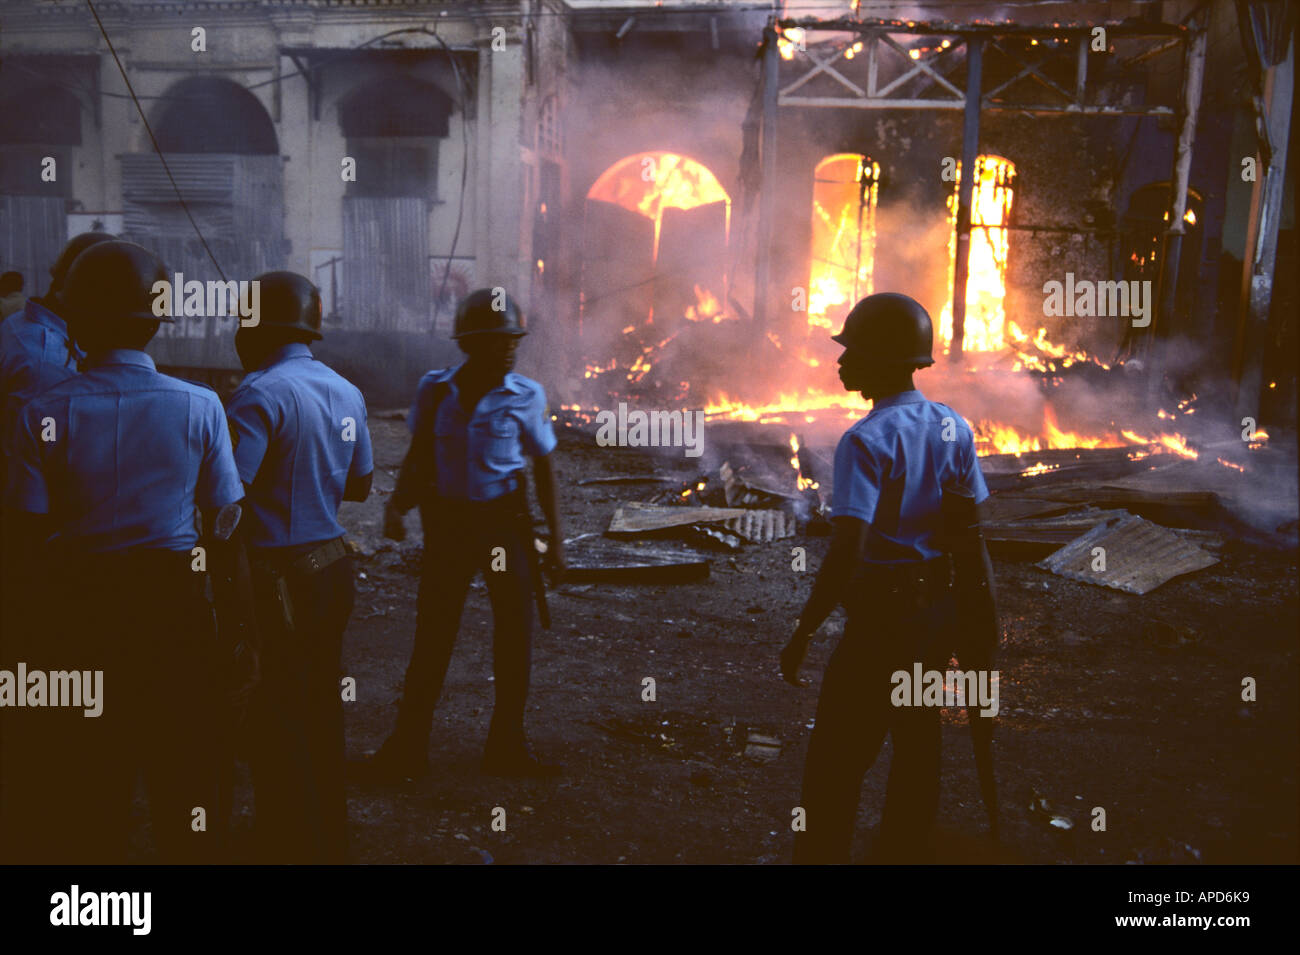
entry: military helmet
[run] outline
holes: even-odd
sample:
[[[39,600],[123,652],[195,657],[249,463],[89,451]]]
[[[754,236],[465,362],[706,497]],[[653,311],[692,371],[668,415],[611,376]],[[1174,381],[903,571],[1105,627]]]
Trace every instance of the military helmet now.
[[[472,335],[491,334],[504,334],[520,338],[527,334],[523,311],[516,302],[501,289],[484,288],[473,291],[460,302],[456,312],[452,338],[459,339]]]
[[[80,321],[111,322],[129,320],[144,320],[170,323],[176,321],[170,315],[156,315],[153,306],[157,296],[153,289],[156,282],[168,280],[162,263],[152,252],[135,243],[114,239],[95,243],[78,255],[67,272],[64,290],[61,296],[70,318]]]
[[[845,347],[861,351],[869,355],[874,364],[907,365],[923,367],[932,365],[933,329],[930,316],[918,302],[909,296],[897,293],[877,293],[861,299],[846,317],[843,330],[831,339]]]
[[[283,328],[299,330],[317,341],[323,337],[321,331],[323,307],[320,292],[315,285],[302,275],[288,271],[275,271],[262,274],[253,281],[259,282],[259,320],[257,325],[248,328]]]
[[[117,236],[104,232],[92,231],[79,234],[68,241],[49,270],[51,278],[51,292],[57,292],[63,287],[68,272],[75,259],[84,251],[91,246],[102,242],[115,240]]]

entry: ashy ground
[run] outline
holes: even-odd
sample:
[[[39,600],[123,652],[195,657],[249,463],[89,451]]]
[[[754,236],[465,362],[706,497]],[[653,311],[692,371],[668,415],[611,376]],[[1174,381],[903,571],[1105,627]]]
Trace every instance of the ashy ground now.
[[[365,863],[781,863],[791,856],[791,824],[822,670],[843,626],[838,614],[826,625],[806,664],[810,689],[789,687],[777,675],[776,658],[808,593],[828,538],[802,537],[748,546],[738,554],[713,553],[707,580],[672,586],[564,584],[550,594],[553,628],[536,632],[528,723],[536,749],[567,767],[558,781],[514,781],[482,776],[477,769],[493,701],[490,607],[481,580],[471,593],[431,743],[432,774],[418,784],[349,788],[354,858]],[[1004,833],[1001,846],[988,844],[964,713],[945,710],[940,860],[1093,863],[1295,862],[1297,858],[1297,555],[1256,550],[1228,542],[1220,563],[1139,597],[1051,576],[1028,563],[996,562],[1003,632],[996,751]],[[360,549],[357,605],[344,649],[344,672],[357,680],[358,700],[347,705],[347,744],[353,758],[374,750],[391,730],[413,636],[420,539],[414,514],[409,541],[396,545],[379,537],[380,514],[407,443],[400,414],[372,417],[378,471],[371,500],[344,508],[343,521]],[[604,531],[617,503],[642,496],[643,487],[577,485],[578,478],[644,472],[694,478],[695,461],[595,446],[591,436],[565,430],[557,453],[566,536]],[[864,858],[879,817],[890,754],[888,743],[863,786],[855,857]],[[769,761],[744,755],[752,732],[780,740],[779,753]],[[244,777],[236,826],[245,835],[251,823],[251,793]],[[1057,829],[1029,805],[1042,798],[1074,828]],[[808,548],[809,571],[792,572],[792,546]],[[1258,701],[1241,701],[1244,677],[1258,681]],[[656,702],[642,701],[642,679],[656,679]],[[1105,810],[1105,832],[1092,828],[1096,806]],[[505,810],[505,831],[491,826],[496,808]]]

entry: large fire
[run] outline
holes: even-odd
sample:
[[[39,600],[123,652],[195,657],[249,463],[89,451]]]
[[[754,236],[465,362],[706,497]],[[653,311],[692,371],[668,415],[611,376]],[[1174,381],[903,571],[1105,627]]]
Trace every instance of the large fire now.
[[[589,190],[587,198],[611,203],[641,214],[654,221],[654,251],[657,260],[664,211],[669,208],[686,210],[719,202],[726,202],[728,234],[730,229],[730,197],[716,177],[707,167],[691,159],[672,152],[653,151],[627,157],[607,169]]]
[[[996,352],[1006,348],[1005,282],[1008,250],[1008,225],[1012,205],[1015,168],[1011,162],[998,156],[982,155],[976,159],[972,199],[972,211],[966,308],[962,348],[968,352]],[[951,230],[949,241],[949,273],[948,288],[952,290],[957,248],[957,191],[963,171],[958,163],[953,195],[949,199]],[[953,334],[953,308],[951,297],[942,310],[940,321],[940,336],[946,349],[951,347]]]
[[[813,192],[812,235],[806,326],[790,338],[778,326],[765,329],[766,340],[787,367],[784,379],[794,387],[776,386],[761,400],[740,397],[721,388],[710,391],[704,409],[708,418],[788,425],[855,420],[870,411],[870,402],[834,387],[827,371],[827,354],[813,346],[840,322],[852,302],[875,291],[880,166],[864,155],[847,153],[827,157],[816,167]],[[1012,320],[1005,309],[1010,223],[1016,168],[1008,159],[985,154],[975,163],[968,286],[962,351],[969,356],[963,372],[977,389],[980,376],[1035,373],[1053,376],[1079,362],[1110,368],[1084,350],[1050,341],[1046,328]],[[1195,460],[1200,455],[1187,436],[1173,428],[1178,417],[1195,414],[1194,396],[1179,403],[1176,411],[1160,411],[1161,429],[1117,425],[1080,429],[1062,425],[1050,401],[1036,402],[1038,423],[1016,408],[1016,423],[985,416],[972,421],[978,454],[1030,455],[1053,450],[1130,447],[1133,460],[1158,452]],[[630,156],[609,168],[591,188],[588,198],[616,204],[651,219],[655,225],[654,259],[658,261],[660,228],[666,211],[726,202],[728,238],[730,231],[730,198],[715,176],[699,162],[667,151]],[[680,349],[688,337],[678,335],[688,325],[662,327],[654,313],[622,328],[623,358],[588,362],[583,376],[601,387],[611,380],[642,388],[669,345]],[[692,281],[693,304],[685,304],[677,317],[692,325],[726,326],[734,334],[740,320],[729,310],[726,279],[720,274],[716,280]],[[951,292],[956,250],[956,191],[962,172],[959,166],[949,209],[949,297],[940,314],[936,351],[950,353],[953,337]],[[816,487],[799,469],[799,441],[792,433],[789,445],[800,488]],[[1029,458],[1022,473],[1039,474],[1059,467]],[[679,394],[696,393],[692,384],[682,381]],[[1223,467],[1241,469],[1239,464],[1219,458]],[[1259,447],[1266,438],[1262,433],[1248,447]],[[570,413],[583,414],[579,405],[565,406]],[[967,387],[950,375],[948,386]]]

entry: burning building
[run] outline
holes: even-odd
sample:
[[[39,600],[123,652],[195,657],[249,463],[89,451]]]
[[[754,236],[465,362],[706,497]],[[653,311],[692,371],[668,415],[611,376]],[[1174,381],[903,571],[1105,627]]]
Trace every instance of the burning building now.
[[[1239,92],[1254,81],[1236,66],[1243,28],[1228,5],[1083,4],[1064,22],[1059,11],[969,3],[912,11],[899,3],[849,3],[802,18],[795,6],[770,27],[743,5],[574,4],[568,93],[570,210],[584,221],[576,299],[580,347],[568,356],[569,400],[582,407],[619,395],[703,404],[714,416],[840,422],[865,410],[836,392],[828,334],[858,296],[885,289],[908,291],[934,314],[944,357],[925,382],[926,391],[968,410],[985,453],[1129,446],[1136,453],[1194,454],[1197,441],[1222,439],[1242,408],[1292,423],[1293,363],[1266,358],[1246,341],[1266,326],[1276,343],[1295,341],[1281,301],[1267,320],[1249,301],[1247,231],[1258,240],[1259,187],[1240,178],[1254,123],[1240,97],[1203,82],[1208,70],[1238,69]],[[615,224],[616,212],[591,209],[614,175],[643,175],[666,150],[702,173],[661,218]],[[1048,291],[1070,282],[1069,310],[1053,309]],[[1186,409],[1216,407],[1191,425]],[[647,190],[668,197],[679,180]],[[1223,434],[1202,433],[1210,416]]]
[[[927,387],[970,412],[987,452],[1095,444],[1156,449],[1193,440],[1172,419],[1193,395],[1222,419],[1294,423],[1294,371],[1278,359],[1295,341],[1286,280],[1272,290],[1273,258],[1295,254],[1284,181],[1289,111],[1265,103],[1264,80],[1283,65],[1286,23],[1219,4],[1086,3],[1062,12],[1038,6],[833,2],[804,17],[798,4],[555,0],[477,5],[432,2],[233,2],[204,8],[179,33],[172,4],[122,0],[100,4],[141,104],[140,115],[82,3],[6,6],[1,253],[34,284],[68,234],[98,224],[154,246],[173,269],[201,281],[286,266],[311,275],[324,292],[334,358],[392,401],[418,368],[455,354],[440,344],[455,299],[473,286],[506,284],[528,304],[536,337],[524,366],[553,381],[566,407],[592,408],[615,398],[687,403],[721,417],[816,416],[838,425],[866,409],[837,390],[828,336],[855,299],[874,290],[909,291],[935,316],[943,357]],[[190,321],[166,332],[155,347],[168,366],[231,367],[228,331]],[[1094,296],[1079,309],[1048,306],[1051,283]],[[47,155],[62,172],[42,180]]]

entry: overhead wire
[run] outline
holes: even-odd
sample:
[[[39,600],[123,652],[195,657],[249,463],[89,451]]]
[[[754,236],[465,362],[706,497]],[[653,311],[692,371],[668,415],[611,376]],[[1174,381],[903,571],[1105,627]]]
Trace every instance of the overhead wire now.
[[[131,96],[157,156],[177,197],[179,203],[204,249],[223,282],[227,280],[225,273],[209,245],[191,211],[167,162],[141,104],[136,96],[128,75],[104,26],[91,0],[85,1],[104,39]]]

